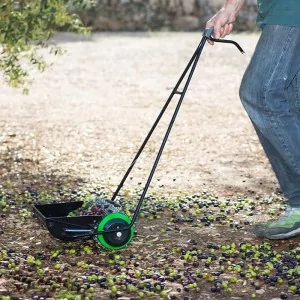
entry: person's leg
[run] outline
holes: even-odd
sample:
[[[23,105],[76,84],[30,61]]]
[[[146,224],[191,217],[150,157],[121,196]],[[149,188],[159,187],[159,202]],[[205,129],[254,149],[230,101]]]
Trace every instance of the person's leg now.
[[[255,234],[272,238],[286,238],[300,233],[300,91],[300,74],[296,74],[300,67],[299,59],[300,47],[300,27],[293,27],[272,25],[264,28],[254,54],[243,78],[240,90],[240,97],[257,133],[262,145],[278,179],[282,191],[287,199],[292,211],[297,217],[291,217],[291,210],[289,209],[283,219],[284,226],[281,221],[261,224],[254,227]]]

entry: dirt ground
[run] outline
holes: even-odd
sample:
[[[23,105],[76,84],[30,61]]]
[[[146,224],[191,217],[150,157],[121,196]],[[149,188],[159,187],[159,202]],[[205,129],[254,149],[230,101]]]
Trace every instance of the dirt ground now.
[[[53,57],[46,53],[47,60],[53,64],[43,75],[33,71],[34,81],[29,96],[24,95],[3,85],[0,92],[1,105],[0,116],[0,150],[13,160],[13,165],[2,161],[1,176],[13,184],[17,181],[26,185],[26,180],[19,171],[21,166],[23,171],[39,178],[46,176],[79,179],[85,182],[107,182],[117,185],[162,107],[201,38],[201,33],[106,33],[96,34],[91,37],[77,37],[65,33],[54,39],[68,52],[63,56]],[[234,46],[223,44],[205,48],[156,173],[152,185],[164,185],[169,189],[195,191],[206,190],[224,195],[234,192],[262,194],[269,194],[277,189],[276,181],[239,99],[238,90],[243,73],[251,57],[259,34],[237,34],[230,37],[243,47],[247,54],[241,55]],[[145,181],[177,100],[176,97],[132,172],[133,180],[127,183],[132,186]]]
[[[298,270],[295,274],[295,284],[290,282],[290,274],[286,275],[284,286],[267,281],[259,274],[244,280],[237,270],[221,272],[218,260],[210,265],[205,254],[223,256],[225,250],[234,252],[228,264],[235,263],[246,272],[260,264],[257,272],[269,271],[267,260],[256,262],[258,253],[271,259],[277,252],[285,267],[291,268],[290,263],[298,262],[299,239],[270,243],[254,236],[250,227],[254,222],[279,216],[284,210],[282,199],[272,195],[278,188],[276,180],[238,97],[239,85],[258,38],[258,34],[237,34],[230,36],[243,47],[247,54],[242,55],[231,45],[220,44],[205,47],[184,102],[149,190],[150,197],[145,202],[145,216],[137,219],[137,233],[131,245],[115,257],[108,251],[98,249],[93,241],[76,241],[73,245],[53,239],[31,213],[31,203],[83,199],[91,186],[101,186],[113,191],[118,184],[202,37],[200,33],[166,33],[104,33],[82,38],[63,33],[55,39],[67,52],[64,56],[54,57],[45,52],[46,59],[54,65],[42,74],[33,71],[34,81],[29,96],[3,85],[0,94],[0,201],[0,214],[0,294],[26,296],[21,299],[54,299],[40,294],[54,295],[50,287],[56,287],[56,294],[70,290],[86,295],[88,287],[87,276],[99,274],[99,267],[108,279],[126,264],[127,270],[157,272],[157,268],[176,268],[188,278],[198,267],[185,254],[196,247],[204,256],[199,258],[199,268],[205,272],[195,293],[178,289],[178,280],[167,282],[168,291],[177,295],[174,299],[267,299],[277,299],[281,292],[288,293],[290,283],[300,294]],[[143,187],[177,101],[175,98],[125,185],[122,195],[129,195]],[[211,289],[215,276],[225,281],[238,280],[238,285],[227,295],[224,291],[216,295]],[[113,290],[99,287],[98,282],[95,286],[94,299],[110,299],[115,296]],[[173,192],[179,196],[174,203],[165,195]],[[134,205],[129,200],[124,198],[124,205]],[[56,299],[76,299],[63,296],[57,296]],[[151,299],[162,299],[157,292]],[[11,261],[18,262],[21,267],[11,265]],[[89,271],[77,264],[82,261]],[[27,259],[39,261],[43,269],[35,262]],[[140,275],[127,274],[139,279]],[[110,265],[112,257],[117,260]],[[97,194],[98,190],[90,189]]]

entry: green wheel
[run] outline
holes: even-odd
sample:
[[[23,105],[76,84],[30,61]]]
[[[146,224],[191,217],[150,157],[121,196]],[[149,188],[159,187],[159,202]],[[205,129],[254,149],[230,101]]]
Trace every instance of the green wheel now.
[[[118,250],[123,248],[130,243],[133,237],[134,233],[134,228],[133,226],[127,230],[121,231],[122,228],[126,227],[131,223],[131,219],[126,215],[121,213],[115,212],[117,213],[111,213],[106,216],[99,222],[98,227],[98,231],[113,230],[121,229],[119,231],[108,233],[98,234],[96,237],[98,243],[102,246],[108,249],[113,250]]]

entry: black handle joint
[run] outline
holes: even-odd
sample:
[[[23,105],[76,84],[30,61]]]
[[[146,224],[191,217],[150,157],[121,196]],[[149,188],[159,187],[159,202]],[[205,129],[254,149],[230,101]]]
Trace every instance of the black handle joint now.
[[[204,33],[203,31],[203,36],[207,38],[208,39],[210,39],[214,29],[215,28],[211,27],[209,28],[205,28]]]

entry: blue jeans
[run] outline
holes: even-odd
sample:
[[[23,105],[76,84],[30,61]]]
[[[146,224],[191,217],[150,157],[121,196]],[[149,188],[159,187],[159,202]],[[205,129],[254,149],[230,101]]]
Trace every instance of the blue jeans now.
[[[294,27],[273,25],[269,25],[264,27],[260,38],[250,63],[244,75],[240,89],[240,96],[242,103],[252,122],[260,141],[276,175],[282,191],[288,202],[291,207],[300,207],[300,27]]]

